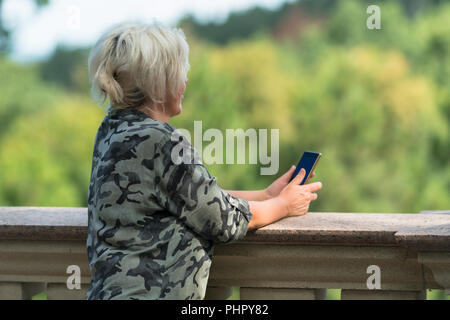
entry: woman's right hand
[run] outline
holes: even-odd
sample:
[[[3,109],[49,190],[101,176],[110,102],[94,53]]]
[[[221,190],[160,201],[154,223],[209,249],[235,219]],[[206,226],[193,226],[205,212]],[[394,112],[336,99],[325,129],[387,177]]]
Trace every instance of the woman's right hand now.
[[[286,216],[297,216],[306,214],[308,211],[310,202],[317,199],[317,194],[316,192],[322,188],[322,182],[316,182],[304,185],[299,185],[304,178],[306,171],[302,168],[298,175],[281,191],[278,197],[285,206]]]
[[[321,189],[323,185],[319,182],[316,182],[304,185],[300,185],[305,175],[305,171],[303,168],[298,175],[288,184],[282,189],[278,196],[262,201],[249,201],[250,211],[252,213],[252,217],[248,225],[248,230],[257,229],[289,216],[297,216],[306,214],[308,211],[310,202],[317,199],[317,195],[315,192]]]

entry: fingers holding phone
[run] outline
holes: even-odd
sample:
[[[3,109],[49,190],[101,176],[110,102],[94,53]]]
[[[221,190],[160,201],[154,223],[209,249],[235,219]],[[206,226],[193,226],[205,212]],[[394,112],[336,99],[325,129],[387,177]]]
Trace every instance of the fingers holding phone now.
[[[285,203],[286,207],[287,216],[294,216],[303,215],[307,213],[309,209],[310,202],[316,200],[318,196],[316,192],[322,188],[321,182],[316,182],[304,185],[300,185],[300,182],[304,179],[306,174],[306,170],[302,168],[300,171],[282,191],[279,196],[283,201]]]
[[[309,209],[309,205],[311,201],[315,201],[318,197],[317,193],[322,187],[322,182],[307,183],[309,179],[315,176],[314,170],[322,154],[317,152],[305,151],[302,156],[291,178],[290,182],[280,194],[287,203],[287,215],[290,216],[302,215],[307,213]]]
[[[315,177],[314,170],[317,165],[317,164],[320,159],[322,154],[317,152],[305,151],[302,156],[291,178],[291,181],[297,176],[302,168],[306,171],[303,181],[302,179],[299,184],[306,184],[310,178]]]

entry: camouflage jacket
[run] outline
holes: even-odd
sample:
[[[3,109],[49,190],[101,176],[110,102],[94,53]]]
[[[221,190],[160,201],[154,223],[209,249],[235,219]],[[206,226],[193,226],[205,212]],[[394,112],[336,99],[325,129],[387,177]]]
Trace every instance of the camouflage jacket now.
[[[94,146],[91,177],[88,194],[88,226],[87,249],[91,278],[87,299],[204,299],[214,243],[225,243],[242,238],[246,233],[251,215],[247,201],[233,197],[218,186],[216,178],[211,176],[204,166],[199,162],[175,164],[172,160],[172,150],[179,142],[173,139],[175,128],[168,124],[152,119],[142,112],[133,109],[121,110],[110,109],[99,127]],[[188,141],[191,152],[197,152]]]

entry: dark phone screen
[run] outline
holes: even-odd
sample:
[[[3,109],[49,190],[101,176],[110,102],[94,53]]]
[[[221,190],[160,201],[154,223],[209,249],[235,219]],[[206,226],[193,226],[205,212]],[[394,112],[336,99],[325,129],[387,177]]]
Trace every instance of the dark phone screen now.
[[[312,169],[316,161],[319,156],[319,153],[311,152],[306,151],[302,156],[291,179],[291,180],[300,172],[301,168],[304,168],[306,172],[305,176],[303,180],[300,184],[302,185],[304,184]]]

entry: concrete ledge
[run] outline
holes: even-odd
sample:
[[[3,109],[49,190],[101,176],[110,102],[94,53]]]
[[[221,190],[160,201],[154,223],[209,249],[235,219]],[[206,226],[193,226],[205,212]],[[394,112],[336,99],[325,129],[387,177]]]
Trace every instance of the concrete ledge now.
[[[421,214],[407,213],[402,214],[368,213],[337,213],[311,212],[304,216],[287,218],[253,232],[249,232],[241,242],[323,244],[356,245],[391,245],[441,251],[446,251],[450,249],[450,215],[441,212]],[[45,207],[0,207],[0,239],[55,240],[86,240],[87,214],[87,208]]]
[[[304,216],[284,219],[274,224],[249,233],[242,241],[216,246],[208,284],[208,299],[224,299],[229,295],[231,286],[242,287],[241,299],[267,298],[274,299],[323,299],[327,289],[342,289],[342,299],[424,299],[425,289],[443,289],[450,293],[450,215],[439,213],[413,214],[347,213],[328,213],[312,212]],[[83,299],[90,282],[90,274],[86,250],[87,208],[9,207],[0,207],[0,299],[28,299],[39,290],[47,289],[47,299]],[[80,266],[81,290],[69,290],[66,285],[68,277],[66,270],[69,265]],[[368,266],[377,265],[381,273],[381,289],[373,291],[367,288]]]
[[[87,208],[48,207],[0,207],[0,239],[44,240],[77,240],[86,239],[87,235]]]

